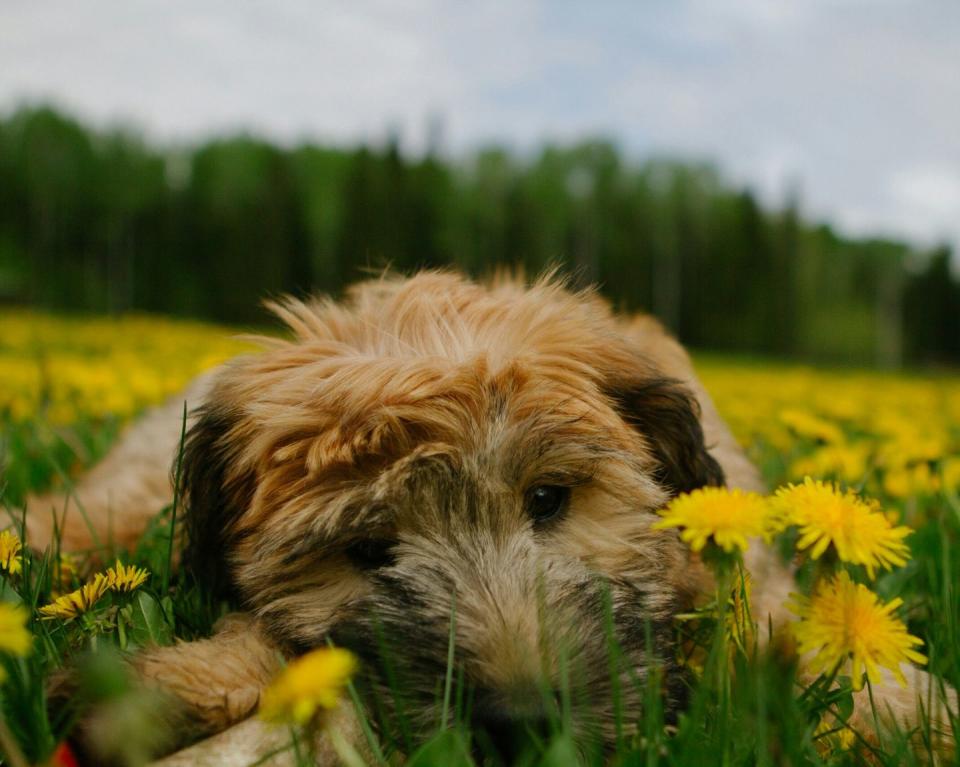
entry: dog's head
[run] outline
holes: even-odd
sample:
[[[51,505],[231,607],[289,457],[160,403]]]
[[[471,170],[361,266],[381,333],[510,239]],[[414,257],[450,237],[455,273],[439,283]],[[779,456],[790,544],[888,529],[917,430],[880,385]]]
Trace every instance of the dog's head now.
[[[344,304],[287,302],[275,308],[296,336],[225,368],[189,436],[184,459],[184,488],[188,505],[188,564],[201,579],[230,588],[292,655],[332,640],[359,653],[384,704],[414,726],[435,723],[451,645],[454,667],[469,687],[470,714],[494,735],[515,720],[543,718],[565,689],[578,728],[610,735],[619,705],[626,721],[639,719],[643,679],[655,664],[672,676],[671,617],[688,605],[695,589],[687,555],[674,534],[651,529],[657,511],[673,493],[724,481],[719,467],[705,448],[695,399],[680,383],[663,376],[625,335],[605,305],[590,294],[574,294],[547,280],[527,290],[510,283],[487,289],[446,274],[426,274],[404,281],[380,281],[359,286]]]

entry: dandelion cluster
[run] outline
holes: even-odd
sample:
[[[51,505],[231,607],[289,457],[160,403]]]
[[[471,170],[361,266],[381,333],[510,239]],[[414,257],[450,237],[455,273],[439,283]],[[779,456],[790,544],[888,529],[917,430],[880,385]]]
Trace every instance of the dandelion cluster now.
[[[744,367],[711,360],[698,364],[698,371],[719,409],[743,445],[749,449],[755,459],[776,470],[781,480],[800,481],[807,475],[862,488],[869,494],[898,500],[960,490],[960,387],[953,376],[916,376],[820,370],[797,366]]]
[[[125,566],[118,560],[115,565],[104,572],[96,574],[86,583],[76,590],[58,597],[51,603],[38,609],[44,619],[58,618],[64,620],[71,620],[91,611],[104,596],[110,591],[121,594],[129,593],[140,587],[149,577],[149,573],[146,569],[133,566]]]
[[[129,417],[179,391],[193,376],[251,347],[232,338],[228,330],[203,323],[132,315],[120,318],[91,319],[82,322],[28,311],[4,311],[0,313],[0,325],[5,329],[0,342],[0,379],[3,383],[0,413],[6,412],[15,422],[40,417],[54,424],[69,424],[84,418]]]
[[[772,536],[792,526],[798,528],[797,551],[815,560],[831,549],[840,564],[863,566],[872,580],[878,567],[887,569],[905,565],[910,552],[903,540],[911,531],[907,526],[894,526],[878,506],[832,484],[805,478],[801,484],[782,487],[771,497],[720,488],[706,488],[678,496],[663,510],[656,528],[680,528],[680,536],[696,552],[710,544],[737,555],[746,550],[751,538]],[[897,598],[884,605],[868,587],[853,581],[845,569],[819,581],[811,598],[796,594],[788,607],[800,618],[793,628],[801,652],[814,654],[808,668],[815,673],[833,673],[848,661],[855,690],[862,687],[864,673],[871,682],[879,679],[879,667],[885,667],[903,684],[902,662],[924,663],[926,658],[914,649],[923,642],[909,634],[894,612],[903,602]],[[749,579],[745,578],[732,589],[732,614],[726,618],[727,632],[741,648],[749,634]]]

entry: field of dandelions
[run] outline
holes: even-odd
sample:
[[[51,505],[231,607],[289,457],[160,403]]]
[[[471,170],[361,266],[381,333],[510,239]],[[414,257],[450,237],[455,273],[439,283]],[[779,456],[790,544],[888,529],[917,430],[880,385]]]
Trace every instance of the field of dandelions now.
[[[656,672],[644,682],[647,707],[641,723],[625,723],[615,753],[601,754],[573,741],[561,711],[551,731],[524,758],[523,764],[706,765],[924,764],[949,759],[956,711],[941,718],[940,732],[923,713],[916,728],[863,728],[851,719],[853,691],[872,688],[884,668],[895,671],[902,660],[924,667],[956,688],[960,682],[960,554],[960,376],[949,372],[899,375],[701,356],[697,368],[725,418],[762,471],[772,491],[765,497],[713,489],[682,496],[661,512],[660,526],[674,528],[717,574],[717,594],[677,623],[679,660],[688,671],[689,703],[676,722],[665,720]],[[105,453],[127,421],[176,392],[195,374],[249,347],[222,327],[156,318],[67,319],[29,312],[0,312],[0,417],[3,521],[0,536],[0,749],[6,765],[76,764],[67,736],[77,719],[95,709],[97,744],[119,764],[142,765],[165,738],[153,694],[134,687],[117,658],[142,646],[201,638],[230,606],[216,602],[172,568],[171,509],[162,511],[134,553],[122,553],[97,570],[67,552],[32,553],[22,543],[23,502],[28,491],[64,487]],[[359,700],[348,679],[361,671],[350,653],[326,648],[291,663],[262,698],[260,716],[289,726],[296,761],[309,764],[311,735],[327,726],[327,711]],[[741,557],[749,538],[766,538],[798,564],[796,589],[787,606],[794,619],[785,636],[767,649],[756,638],[767,629],[750,614],[751,579]],[[408,749],[390,737],[389,727],[365,727],[373,763],[394,764],[404,750],[411,765],[484,763],[467,726],[445,716],[424,744]],[[67,664],[81,670],[66,704],[48,708],[49,681]],[[331,733],[345,764],[366,763],[337,733]]]

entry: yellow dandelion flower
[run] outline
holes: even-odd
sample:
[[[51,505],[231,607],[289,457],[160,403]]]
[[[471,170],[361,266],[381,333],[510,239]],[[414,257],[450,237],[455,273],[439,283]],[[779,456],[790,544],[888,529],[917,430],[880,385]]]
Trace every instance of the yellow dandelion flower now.
[[[897,598],[884,605],[874,593],[861,584],[854,583],[846,572],[841,572],[836,578],[819,584],[812,598],[795,595],[787,607],[800,618],[792,627],[800,653],[816,652],[808,665],[814,673],[829,673],[849,659],[851,663],[850,673],[855,690],[862,689],[864,672],[872,684],[881,681],[880,667],[890,670],[901,685],[907,684],[899,665],[907,661],[926,664],[926,658],[911,648],[923,644],[921,640],[907,633],[905,625],[892,614],[903,602]]]
[[[331,709],[336,706],[343,689],[357,668],[357,660],[353,654],[341,648],[319,648],[292,662],[280,673],[263,695],[260,706],[260,717],[269,721],[292,722],[302,725],[310,721],[319,709]]]
[[[845,444],[827,445],[819,448],[809,455],[797,459],[791,464],[789,472],[792,477],[819,476],[830,475],[849,483],[859,483],[867,473],[870,459],[870,446],[866,443]]]
[[[773,503],[788,524],[798,525],[800,535],[797,545],[798,550],[810,549],[810,556],[816,560],[832,543],[841,561],[865,566],[870,577],[874,579],[876,566],[889,569],[893,566],[904,566],[910,554],[909,548],[902,540],[913,531],[904,526],[895,527],[876,505],[868,504],[849,491],[844,493],[832,484],[813,480],[807,476],[801,485],[790,485],[777,491]]]
[[[17,535],[5,530],[0,533],[0,569],[12,575],[19,573],[21,571],[22,561],[20,554],[23,545]]]
[[[60,618],[66,620],[75,618],[91,609],[103,596],[109,588],[108,577],[102,573],[97,573],[94,578],[79,589],[57,598],[50,604],[39,609],[40,614],[46,619]]]
[[[32,637],[26,626],[29,615],[24,608],[6,603],[0,603],[0,651],[22,656],[28,653],[32,645]]]
[[[681,528],[681,539],[689,544],[694,551],[700,551],[710,538],[728,554],[736,549],[747,550],[749,538],[761,536],[768,539],[776,530],[776,522],[767,503],[757,494],[736,489],[705,487],[677,496],[659,514],[663,518],[652,526],[656,529]]]
[[[960,491],[960,458],[949,458],[943,462],[942,473],[942,483],[944,488],[950,491]]]
[[[858,740],[856,734],[849,725],[830,714],[824,714],[820,720],[814,732],[815,744],[819,754],[824,757],[834,754],[846,752],[852,749]]]
[[[941,488],[941,481],[939,476],[932,472],[928,464],[923,463],[915,465],[891,468],[883,475],[883,489],[886,494],[894,498],[903,499],[913,495],[926,495],[935,493]]]
[[[791,409],[779,412],[780,420],[798,436],[828,443],[841,443],[844,439],[843,431],[835,424],[806,411]]]
[[[118,559],[115,566],[107,570],[105,574],[107,581],[108,588],[114,592],[127,593],[131,592],[140,586],[149,578],[150,574],[145,568],[138,568],[132,565],[125,567]]]

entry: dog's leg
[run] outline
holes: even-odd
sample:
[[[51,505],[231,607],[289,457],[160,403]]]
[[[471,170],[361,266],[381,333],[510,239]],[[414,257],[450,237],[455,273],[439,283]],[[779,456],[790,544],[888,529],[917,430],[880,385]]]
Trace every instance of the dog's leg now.
[[[127,663],[136,686],[157,693],[157,726],[166,730],[166,753],[219,733],[250,717],[258,707],[261,693],[280,669],[282,661],[279,651],[258,629],[255,619],[247,615],[235,614],[223,618],[211,638],[169,646],[144,649],[129,657]],[[85,752],[103,762],[110,761],[112,745],[101,743],[104,711],[95,708],[84,712],[72,736]],[[59,674],[53,681],[48,697],[54,709],[72,704],[76,697],[77,675],[70,671]]]
[[[151,767],[248,767],[255,764],[267,767],[293,767],[296,763],[295,753],[291,747],[292,738],[290,728],[270,724],[255,718],[249,718],[224,731],[153,763]],[[335,764],[335,759],[329,759],[328,764]]]
[[[248,767],[253,764],[271,767],[294,767],[298,762],[289,727],[269,724],[256,718],[250,718],[216,735],[154,763],[151,767]],[[362,747],[362,736],[358,720],[349,701],[344,701],[326,720],[327,729],[355,749],[367,763],[371,763],[368,752]],[[322,731],[313,746],[315,762],[319,767],[341,764],[342,760],[329,735]],[[307,745],[301,742],[300,749],[305,752]]]
[[[187,740],[219,732],[250,716],[257,708],[261,692],[281,667],[281,653],[258,629],[254,618],[241,614],[233,614],[221,620],[214,635],[207,639],[145,650],[131,657],[130,664],[140,681],[147,686],[154,687],[172,698],[178,716],[189,729],[185,734]]]
[[[254,716],[262,692],[280,668],[280,652],[259,632],[254,618],[234,614],[223,621],[218,632],[211,639],[148,651],[136,657],[132,664],[144,681],[175,697],[179,710],[176,720],[182,733],[186,728],[190,740],[209,736],[157,762],[157,767],[176,767],[190,765],[208,765],[212,767],[259,764],[281,767],[295,764],[290,727],[267,724]],[[327,718],[327,724],[343,740],[366,755],[357,718],[348,700]],[[317,765],[332,765],[340,762],[330,738],[322,734],[314,746]]]
[[[147,413],[142,419],[130,427],[105,457],[68,492],[56,492],[27,498],[27,543],[37,551],[52,544],[56,530],[60,536],[60,547],[66,551],[88,550],[111,544],[125,548],[133,547],[153,516],[173,500],[171,465],[177,454],[183,422],[184,402],[189,412],[202,402],[209,388],[213,374],[209,373],[195,380],[186,391]]]

